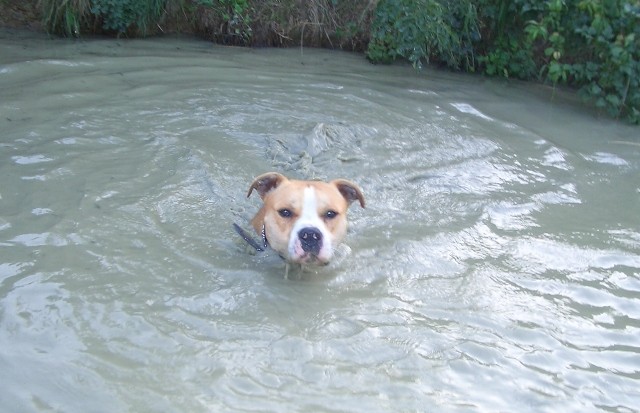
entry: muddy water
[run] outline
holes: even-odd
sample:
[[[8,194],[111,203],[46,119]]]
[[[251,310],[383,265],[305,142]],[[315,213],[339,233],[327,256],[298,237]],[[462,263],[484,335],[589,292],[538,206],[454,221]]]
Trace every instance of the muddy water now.
[[[637,411],[640,401],[640,145],[638,129],[597,118],[563,98],[517,84],[408,68],[370,65],[359,55],[317,50],[254,50],[220,47],[189,39],[63,41],[4,32],[0,39],[0,404],[6,412],[398,411],[477,412],[502,411]],[[346,252],[334,266],[286,280],[278,257],[248,254],[230,223],[245,225],[260,203],[244,194],[253,177],[271,169],[302,178],[348,178],[361,184],[367,198],[367,209],[352,206]]]

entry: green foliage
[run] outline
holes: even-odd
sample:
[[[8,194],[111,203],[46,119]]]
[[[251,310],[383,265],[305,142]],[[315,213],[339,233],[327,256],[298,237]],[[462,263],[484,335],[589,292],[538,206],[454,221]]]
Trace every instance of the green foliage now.
[[[401,58],[407,58],[415,67],[421,67],[423,61],[429,62],[433,57],[451,67],[458,67],[461,60],[462,42],[447,19],[447,14],[442,4],[435,0],[381,0],[376,9],[371,31],[371,37],[366,56],[373,62],[388,62]]]
[[[43,12],[43,20],[45,27],[49,32],[69,36],[80,36],[82,31],[95,26],[95,22],[101,23],[102,29],[108,32],[114,32],[119,35],[133,30],[138,34],[145,35],[150,27],[154,26],[159,20],[164,11],[165,4],[169,0],[38,0]]]
[[[158,20],[163,11],[166,0],[91,0],[92,3],[91,12],[95,15],[102,19],[102,27],[108,31],[114,31],[119,34],[126,33],[130,28],[134,27],[138,29],[143,35],[146,34],[149,26]]]
[[[90,0],[39,0],[39,6],[41,7],[43,15],[43,23],[49,32],[63,35],[69,37],[79,37],[82,27],[86,25],[89,14],[90,4]]]
[[[454,50],[455,54],[459,56],[459,64],[457,68],[461,68],[467,71],[474,72],[477,65],[475,46],[481,39],[480,24],[477,7],[472,0],[438,0],[446,10],[445,20],[452,29],[458,38],[458,48]]]
[[[615,117],[625,117],[636,124],[640,122],[640,3],[629,0],[549,0],[545,2],[546,8],[538,19],[529,21],[524,30],[530,40],[543,50],[540,63],[542,77],[554,84],[566,84],[578,87],[582,96]]]
[[[251,43],[252,33],[252,20],[250,12],[250,8],[248,0],[194,0],[198,5],[213,9],[217,15],[221,17],[224,23],[220,33],[215,33],[225,38],[232,36],[235,40],[231,43],[247,45]],[[228,39],[223,42],[229,43]]]
[[[479,56],[477,60],[479,64],[478,70],[489,75],[509,78],[530,79],[536,75],[537,71],[532,43],[522,30],[525,21],[536,17],[541,7],[541,1],[517,0],[481,0],[477,1],[481,23],[484,29],[482,42],[476,44]]]
[[[48,32],[77,37],[84,30],[103,31],[119,34],[145,34],[158,26],[167,6],[180,13],[203,33],[222,43],[246,45],[253,44],[292,45],[296,40],[341,47],[350,44],[352,49],[366,47],[367,58],[374,62],[389,62],[404,58],[418,68],[429,62],[457,69],[510,78],[533,79],[576,88],[585,99],[609,114],[640,124],[640,0],[370,0],[363,2],[339,0],[38,0]]]
[[[419,68],[423,61],[441,63],[449,67],[481,72],[488,75],[524,79],[539,79],[553,84],[576,87],[584,98],[615,117],[625,117],[635,123],[640,123],[640,1],[632,0],[379,0],[375,13],[366,57],[375,62],[389,62],[403,57]]]
[[[501,76],[506,78],[513,77],[523,79],[529,79],[535,74],[536,70],[532,50],[527,44],[523,44],[523,40],[516,37],[508,38],[500,37],[492,47],[493,48],[484,55],[477,58],[478,62],[483,66],[485,74],[492,76]]]

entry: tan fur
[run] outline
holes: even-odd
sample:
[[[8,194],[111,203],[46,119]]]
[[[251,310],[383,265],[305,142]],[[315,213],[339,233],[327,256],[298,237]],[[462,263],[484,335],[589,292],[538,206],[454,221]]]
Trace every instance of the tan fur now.
[[[247,196],[256,190],[264,202],[262,206],[251,222],[257,234],[262,234],[263,228],[271,247],[287,259],[288,255],[287,249],[292,236],[297,236],[291,233],[296,221],[302,212],[305,188],[314,187],[317,206],[317,213],[325,227],[332,237],[332,245],[337,245],[342,241],[346,233],[347,225],[347,210],[351,203],[358,200],[361,206],[365,208],[365,201],[361,189],[355,184],[347,180],[339,179],[328,182],[291,180],[278,173],[270,172],[257,177],[250,186]],[[325,218],[326,211],[333,211],[338,214],[334,219]],[[291,217],[282,217],[279,212],[284,209],[291,211]]]

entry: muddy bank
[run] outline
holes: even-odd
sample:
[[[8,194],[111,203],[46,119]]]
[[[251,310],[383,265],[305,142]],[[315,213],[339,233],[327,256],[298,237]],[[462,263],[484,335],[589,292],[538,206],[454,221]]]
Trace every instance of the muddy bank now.
[[[42,24],[42,17],[38,7],[37,6],[37,1],[29,0],[22,1],[16,0],[2,0],[0,3],[0,27],[11,28],[16,28],[27,29],[37,31],[44,31]]]
[[[133,6],[125,10],[129,15],[113,21],[95,15],[93,8],[99,7],[86,0],[77,0],[72,4],[38,0],[0,0],[0,27],[25,29],[72,37],[87,35],[98,35],[136,37],[166,34],[191,34],[220,44],[262,47],[285,47],[303,45],[307,47],[325,47],[356,51],[364,50],[369,40],[369,31],[377,1],[373,0],[356,4],[332,2],[327,0],[304,1],[300,0],[231,2],[226,6],[220,6],[223,2],[208,4],[202,1],[188,0],[168,2],[153,11],[145,10],[148,16],[136,12]],[[242,3],[246,6],[239,10],[236,5]]]
[[[68,0],[0,0],[0,27],[20,27],[73,38],[96,35],[127,38],[172,34],[194,35],[217,44],[256,47],[316,47],[363,52],[372,63],[410,62],[416,69],[426,65],[446,68],[450,70],[543,83],[577,91],[585,103],[600,114],[640,124],[639,49],[634,41],[640,34],[635,17],[637,13],[628,0],[615,0],[620,7],[613,8],[603,24],[599,12],[572,6],[563,11],[565,25],[556,30],[571,48],[540,34],[555,31],[551,10],[534,10],[527,4],[511,4],[509,11],[519,18],[507,24],[496,10],[497,0],[453,2],[442,0],[371,0],[355,2],[339,0]]]

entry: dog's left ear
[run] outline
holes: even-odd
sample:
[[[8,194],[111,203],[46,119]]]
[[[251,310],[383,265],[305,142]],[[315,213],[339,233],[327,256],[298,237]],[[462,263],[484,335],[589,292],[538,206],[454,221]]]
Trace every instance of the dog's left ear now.
[[[254,189],[256,190],[262,199],[264,199],[265,195],[270,191],[282,183],[282,182],[288,180],[285,176],[276,172],[269,172],[259,176],[255,178],[248,191],[247,196],[248,198]]]
[[[364,196],[360,188],[355,184],[347,180],[341,179],[337,179],[330,182],[332,184],[336,186],[339,191],[342,195],[348,202],[350,204],[356,200],[358,200],[362,208],[365,208],[365,201]]]

